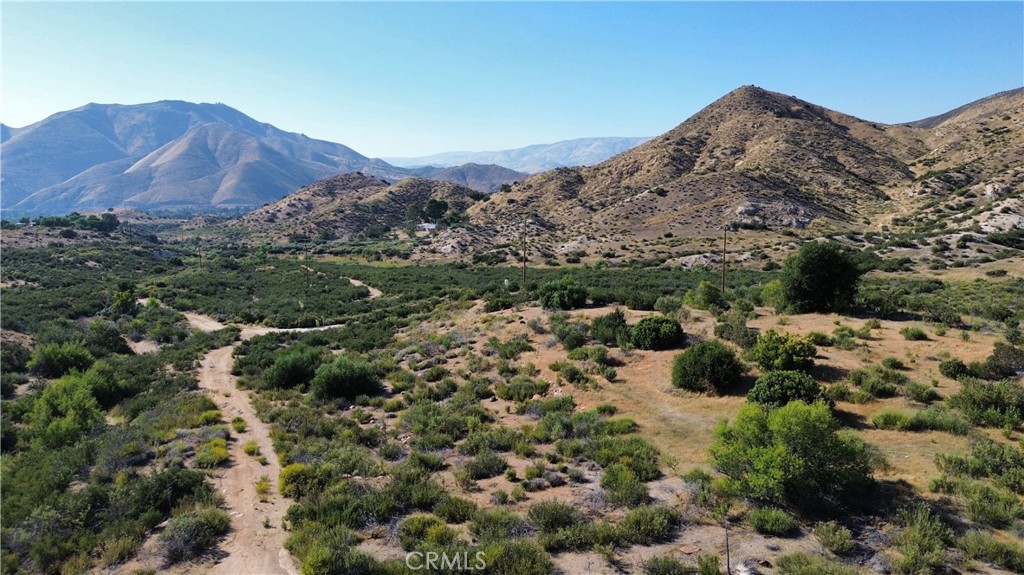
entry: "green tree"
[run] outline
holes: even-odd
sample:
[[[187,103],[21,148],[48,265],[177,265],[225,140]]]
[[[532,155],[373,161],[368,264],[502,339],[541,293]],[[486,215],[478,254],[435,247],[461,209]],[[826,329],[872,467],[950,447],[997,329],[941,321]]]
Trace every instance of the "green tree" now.
[[[776,504],[788,503],[799,507],[847,499],[873,486],[871,453],[861,439],[852,433],[838,433],[838,423],[825,403],[808,404],[796,401],[778,409],[770,410],[752,402],[743,407],[733,423],[722,422],[715,431],[715,439],[709,451],[713,465],[726,476],[729,489],[755,500]]]
[[[669,316],[648,316],[639,321],[631,330],[631,341],[638,349],[657,350],[670,349],[681,345],[684,341],[685,335],[679,322]]]
[[[33,405],[31,416],[31,427],[37,438],[48,448],[57,448],[74,443],[85,433],[101,421],[103,417],[97,401],[84,377],[79,374],[71,374],[52,383],[45,388]]]
[[[784,263],[781,275],[781,294],[785,309],[793,313],[807,313],[816,312],[825,313],[846,311],[852,305],[858,282],[863,272],[850,252],[839,244],[834,242],[810,242],[803,245],[797,254],[787,259]]]
[[[816,348],[807,338],[791,334],[782,334],[773,330],[767,330],[758,336],[757,341],[750,353],[749,358],[756,362],[764,371],[783,370],[809,371],[813,366]]]
[[[317,399],[326,400],[344,397],[352,400],[359,395],[369,395],[379,393],[382,387],[379,375],[373,365],[359,357],[355,356],[342,355],[335,358],[332,362],[321,365],[310,383],[310,391],[312,396]]]
[[[94,356],[80,344],[67,342],[69,343],[52,343],[38,346],[28,364],[29,369],[47,377],[59,377],[73,370],[83,371],[89,368],[95,360]]]
[[[805,373],[798,371],[770,371],[757,380],[747,396],[747,400],[769,407],[779,407],[787,404],[792,401],[799,400],[810,404],[821,399],[821,388],[815,380]]]
[[[586,306],[587,292],[585,288],[568,277],[563,277],[557,280],[543,284],[539,291],[539,301],[544,309],[558,309],[567,310],[580,308]]]
[[[699,392],[721,393],[738,385],[745,368],[731,348],[716,340],[709,340],[697,344],[677,355],[674,360],[672,374],[672,384],[677,387]]]

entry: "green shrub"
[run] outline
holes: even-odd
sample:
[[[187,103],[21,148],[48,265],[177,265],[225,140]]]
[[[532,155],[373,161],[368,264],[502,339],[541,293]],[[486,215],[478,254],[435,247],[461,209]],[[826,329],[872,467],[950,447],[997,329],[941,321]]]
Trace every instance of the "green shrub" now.
[[[702,280],[695,289],[688,290],[685,295],[684,300],[687,304],[696,308],[714,312],[718,312],[726,307],[726,303],[718,286],[706,280]]]
[[[102,422],[103,414],[84,377],[76,372],[61,378],[45,387],[32,404],[31,419],[31,431],[45,446],[52,449],[72,444]]]
[[[654,310],[666,315],[676,313],[683,305],[683,299],[675,296],[662,296],[657,298],[654,305]]]
[[[861,575],[862,571],[856,567],[841,564],[820,555],[813,555],[802,553],[791,553],[777,557],[775,566],[777,575]]]
[[[970,374],[967,365],[959,359],[954,358],[940,362],[939,366],[939,370],[942,375],[951,379],[957,379]]]
[[[473,518],[477,510],[477,505],[470,500],[450,495],[446,495],[439,500],[433,509],[434,513],[449,523],[458,524],[468,521]]]
[[[897,358],[893,357],[885,357],[880,362],[882,366],[887,369],[894,370],[905,370],[906,368],[905,364]]]
[[[402,548],[408,551],[412,550],[418,547],[427,537],[428,532],[433,528],[446,526],[445,522],[434,515],[423,514],[421,515],[411,515],[398,524],[397,535]]]
[[[642,505],[648,502],[650,498],[647,486],[637,478],[637,474],[628,466],[616,463],[606,467],[600,481],[600,485],[605,490],[608,501],[614,504],[632,507]]]
[[[947,399],[948,405],[961,410],[970,422],[976,425],[996,427],[1015,427],[1020,425],[1024,417],[1024,386],[1017,382],[1009,380],[990,382],[965,377],[962,381],[961,390]]]
[[[941,396],[931,387],[921,383],[911,381],[905,385],[902,391],[903,395],[912,401],[923,403],[929,403],[938,400]]]
[[[246,431],[247,427],[247,423],[243,417],[237,416],[232,418],[231,423],[232,428],[235,433],[242,433]]]
[[[722,422],[715,431],[715,439],[709,450],[711,460],[717,469],[726,475],[730,488],[755,500],[804,506],[810,506],[837,499],[843,500],[862,494],[873,485],[871,453],[859,437],[848,433],[837,433],[838,423],[825,403],[809,405],[796,401],[775,410],[767,410],[756,404],[749,403],[741,409],[733,424]]]
[[[587,298],[587,290],[567,276],[558,280],[546,283],[541,286],[538,293],[541,306],[546,309],[570,310],[585,307]]]
[[[928,340],[927,334],[921,329],[917,327],[908,326],[899,330],[899,332],[906,340],[913,341],[919,341]]]
[[[958,415],[942,408],[933,407],[915,412],[913,415],[886,410],[874,415],[873,424],[880,429],[892,429],[900,431],[910,431],[914,432],[935,430],[947,432],[956,435],[965,435],[970,432],[972,427],[970,423]]]
[[[643,565],[644,575],[692,575],[694,572],[692,567],[673,557],[665,555],[666,556],[654,556],[647,560]]]
[[[1019,573],[1024,572],[1024,547],[1017,543],[1000,541],[991,535],[981,531],[970,531],[957,540],[956,545],[969,558],[994,564],[1009,571]]]
[[[84,372],[95,362],[95,356],[80,344],[68,342],[69,343],[50,343],[37,346],[27,365],[28,369],[45,377],[56,378],[66,374],[73,370]]]
[[[822,390],[815,380],[805,373],[797,371],[771,371],[760,377],[747,395],[747,400],[771,407],[779,407],[793,401],[799,400],[810,404],[822,398]]]
[[[531,532],[530,527],[524,519],[503,509],[488,509],[484,508],[477,511],[468,526],[469,532],[477,538],[481,543],[486,544],[494,542],[501,542],[510,538],[526,536]]]
[[[213,546],[219,538],[227,532],[230,525],[230,519],[227,513],[219,509],[213,508],[204,508],[184,513],[170,519],[160,536],[161,553],[168,564],[172,564],[195,557]]]
[[[496,352],[500,358],[508,360],[513,360],[519,357],[522,353],[535,350],[530,343],[528,337],[524,333],[511,337],[508,341],[503,342],[496,337],[492,337],[487,341],[486,346]]]
[[[691,347],[676,356],[673,363],[672,382],[674,386],[693,391],[721,394],[737,386],[744,371],[744,367],[732,349],[716,340],[708,340]]]
[[[519,402],[525,401],[531,398],[535,395],[542,395],[548,391],[548,384],[543,381],[538,381],[524,375],[517,375],[507,382],[499,382],[495,387],[495,395],[502,399]]]
[[[630,329],[626,322],[625,315],[620,309],[616,308],[615,310],[607,314],[595,318],[592,323],[590,331],[594,339],[607,346],[616,344],[621,340],[629,339]]]
[[[531,506],[527,514],[527,518],[532,526],[542,533],[552,533],[581,524],[585,520],[577,509],[571,505],[564,503],[551,501],[549,502],[539,502]]]
[[[495,575],[549,575],[556,572],[555,566],[550,556],[537,543],[523,539],[513,539],[506,541],[496,542],[486,545],[483,549],[485,556],[484,562],[487,566],[487,573]]]
[[[845,527],[834,521],[831,521],[818,524],[814,529],[814,535],[818,537],[825,549],[837,555],[843,555],[850,552],[853,546],[851,531]]]
[[[216,467],[227,461],[229,457],[225,439],[219,437],[215,437],[197,448],[194,458],[194,463],[197,467],[207,469]]]
[[[757,329],[749,328],[746,324],[747,318],[746,314],[740,311],[731,311],[719,318],[719,323],[715,326],[714,335],[719,338],[733,343],[744,349],[751,349],[755,344],[757,339],[758,333]]]
[[[781,334],[773,330],[768,330],[760,334],[755,345],[750,353],[750,358],[758,364],[763,371],[784,370],[809,371],[813,365],[816,350],[815,346],[805,338],[791,334]]]
[[[903,527],[896,537],[897,549],[901,554],[894,563],[895,572],[900,575],[915,575],[934,572],[945,564],[945,544],[951,537],[951,532],[937,516],[932,515],[927,506],[919,505],[914,508],[900,513],[900,521]]]
[[[339,355],[332,362],[321,365],[310,383],[310,393],[315,399],[324,400],[343,398],[353,399],[360,395],[373,395],[379,393],[382,389],[381,379],[372,364],[356,356]]]
[[[327,350],[321,347],[310,347],[303,344],[298,344],[290,348],[276,354],[273,364],[264,371],[262,378],[265,384],[271,389],[288,389],[295,388],[304,389],[314,376],[326,357],[330,357]]]
[[[666,316],[647,316],[632,327],[630,338],[632,344],[639,349],[654,350],[670,349],[681,345],[685,339],[685,335],[679,322],[673,318]]]
[[[752,527],[759,533],[766,535],[777,536],[785,536],[793,532],[796,527],[795,522],[791,516],[781,509],[765,507],[755,509],[751,512],[748,518]]]
[[[467,462],[464,468],[471,479],[476,480],[484,479],[497,476],[503,473],[508,463],[500,456],[489,450],[485,450],[480,453],[474,458]]]
[[[661,505],[640,506],[629,510],[624,517],[616,526],[622,538],[630,543],[640,545],[649,545],[667,541],[680,523],[681,517],[679,512]]]
[[[835,344],[833,337],[821,332],[813,331],[806,335],[807,340],[815,346],[825,347],[829,347]]]

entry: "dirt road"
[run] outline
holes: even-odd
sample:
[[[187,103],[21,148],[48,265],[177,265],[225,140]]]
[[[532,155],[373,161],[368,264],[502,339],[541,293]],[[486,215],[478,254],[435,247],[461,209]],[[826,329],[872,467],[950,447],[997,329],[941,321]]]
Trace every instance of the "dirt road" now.
[[[237,389],[231,373],[233,345],[212,350],[203,360],[197,373],[200,388],[207,390],[227,421],[235,417],[243,418],[248,426],[244,432],[235,434],[230,446],[230,463],[228,467],[217,470],[211,478],[213,485],[224,495],[226,508],[232,519],[232,529],[219,547],[224,554],[214,566],[197,565],[203,573],[231,575],[242,574],[294,574],[299,573],[290,556],[283,547],[287,534],[280,525],[290,503],[278,494],[277,483],[281,468],[274,453],[268,426],[258,418],[249,400],[248,392]],[[243,444],[254,440],[265,457],[268,465],[261,465],[257,459],[243,452]],[[265,475],[271,483],[271,489],[262,502],[256,491],[256,484]]]

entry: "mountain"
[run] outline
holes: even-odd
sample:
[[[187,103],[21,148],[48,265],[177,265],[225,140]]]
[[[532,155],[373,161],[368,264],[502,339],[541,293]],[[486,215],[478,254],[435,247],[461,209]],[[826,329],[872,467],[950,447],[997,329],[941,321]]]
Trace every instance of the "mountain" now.
[[[327,237],[332,239],[349,240],[360,234],[381,235],[410,221],[410,211],[424,210],[432,199],[439,208],[439,213],[428,214],[425,219],[435,220],[456,218],[470,206],[486,197],[483,193],[454,183],[418,178],[407,178],[393,184],[361,173],[350,173],[321,180],[304,187],[275,203],[266,205],[226,223],[227,228],[241,229],[250,233],[268,234],[279,239],[297,235],[309,237]],[[416,223],[425,218],[418,213],[414,217]]]
[[[592,167],[560,168],[533,176],[469,209],[469,224],[436,234],[422,252],[480,251],[517,241],[525,225],[538,253],[546,257],[580,251],[629,251],[636,257],[656,257],[681,237],[715,237],[723,226],[781,231],[808,228],[820,234],[856,231],[893,222],[897,214],[914,215],[935,207],[935,196],[960,191],[995,200],[1005,196],[1019,198],[1024,180],[1024,108],[1020,89],[960,109],[938,121],[906,125],[887,125],[866,121],[789,96],[746,85],[720,98],[670,131]],[[1024,206],[1013,204],[983,204],[989,213],[995,206],[1010,213],[1024,213]],[[981,217],[970,202],[966,218]]]
[[[591,165],[599,163],[617,154],[635,147],[649,138],[604,137],[567,140],[551,144],[541,144],[515,149],[496,151],[474,152],[447,152],[423,157],[387,158],[387,161],[395,165],[406,167],[435,166],[448,167],[469,163],[494,164],[522,172],[535,173],[559,167]]]
[[[207,212],[227,209],[246,210],[281,198],[306,184],[338,173],[364,171],[395,180],[420,175],[420,171],[398,168],[378,159],[370,159],[345,146],[284,131],[251,118],[223,104],[195,104],[176,100],[126,106],[92,104],[56,115],[24,128],[3,127],[0,183],[3,193],[1,207],[5,213],[64,213],[74,210],[98,210],[110,207]],[[489,171],[478,166],[452,169],[437,176],[470,183],[487,192],[523,177],[494,166]]]

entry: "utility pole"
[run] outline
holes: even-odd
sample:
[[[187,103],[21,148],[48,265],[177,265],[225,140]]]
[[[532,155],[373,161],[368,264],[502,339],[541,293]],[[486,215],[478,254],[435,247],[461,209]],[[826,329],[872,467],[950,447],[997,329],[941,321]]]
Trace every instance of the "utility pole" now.
[[[727,257],[727,235],[728,225],[723,228],[723,240],[722,263],[721,292],[724,298],[726,288],[726,279]]]

